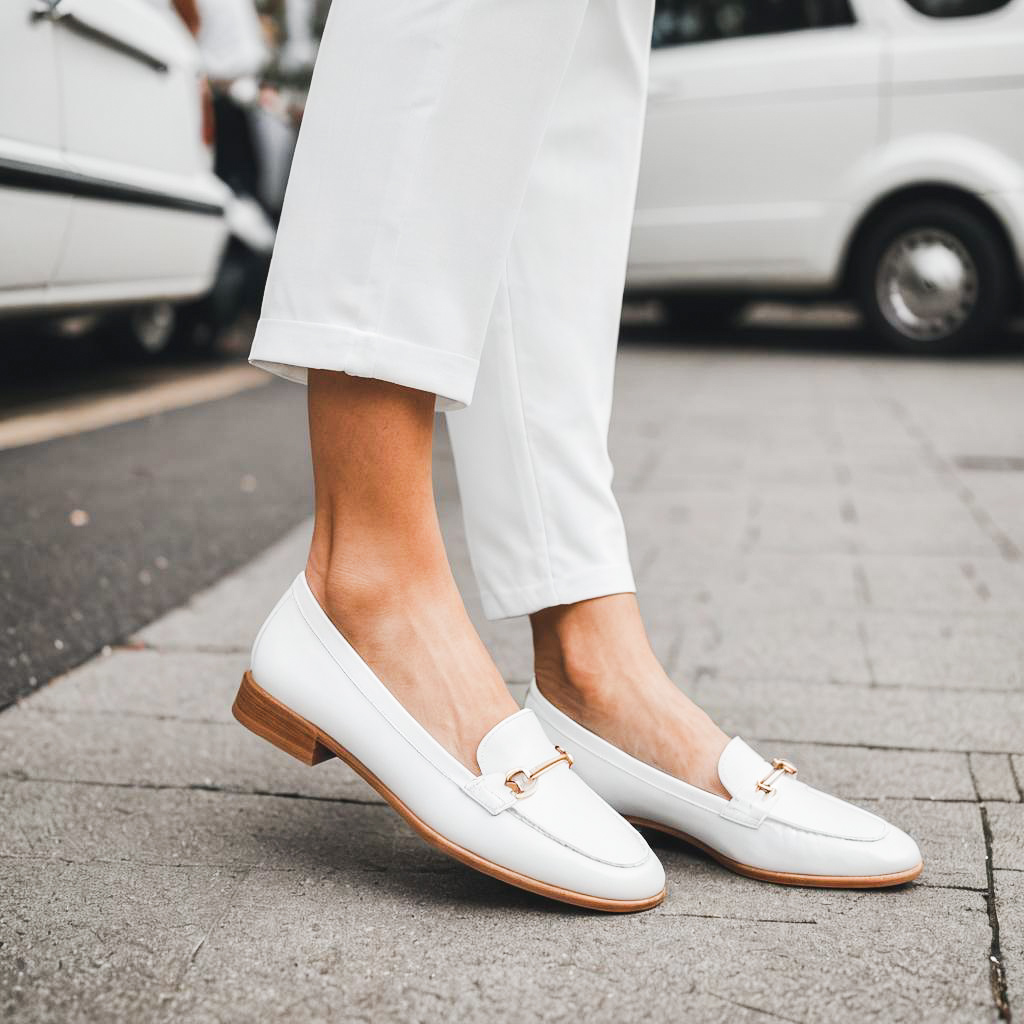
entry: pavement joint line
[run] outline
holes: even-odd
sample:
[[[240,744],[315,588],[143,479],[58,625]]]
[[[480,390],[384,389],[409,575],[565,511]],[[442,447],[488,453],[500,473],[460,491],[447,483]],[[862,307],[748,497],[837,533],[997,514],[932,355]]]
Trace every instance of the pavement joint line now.
[[[63,398],[53,408],[17,414],[0,420],[0,450],[23,447],[66,436],[75,435],[222,398],[271,383],[271,376],[250,366],[232,364],[142,386],[128,391],[119,390],[70,402]]]
[[[248,790],[199,783],[179,785],[138,782],[121,782],[87,779],[63,779],[55,777],[31,776],[7,772],[0,775],[0,780],[22,784],[38,784],[148,791],[171,791],[211,793],[235,796],[297,800],[385,808],[389,806],[385,801],[378,799],[363,800],[358,798],[323,796],[291,792],[256,789]]]
[[[945,890],[962,891],[969,892],[981,895],[987,895],[988,889],[984,887],[977,887],[951,884],[935,883],[931,883],[923,881],[915,881],[913,885],[924,889]]]
[[[809,739],[800,739],[769,737],[754,737],[759,744],[769,744],[810,745],[837,748],[861,750],[893,751],[910,753],[973,754],[1019,755],[1020,751],[995,750],[928,747],[913,747]]]
[[[747,917],[736,915],[726,915],[691,913],[684,911],[661,911],[658,916],[662,918],[670,918],[674,917],[729,921],[755,924],[770,923],[816,926],[820,923],[815,919],[780,919],[757,917]]]
[[[103,779],[63,778],[47,775],[30,775],[16,772],[0,772],[0,781],[44,785],[82,785],[115,790],[141,790],[159,792],[163,790],[186,793],[220,793],[232,797],[271,797],[283,800],[310,800],[328,804],[351,804],[361,807],[388,807],[384,800],[360,800],[354,797],[327,797],[276,790],[241,790],[231,787],[196,782],[180,785],[167,782],[115,782]],[[938,806],[957,804],[977,805],[980,801],[962,797],[883,797],[874,794],[867,796],[844,796],[844,800],[862,804],[876,804],[892,802],[915,804],[931,804]],[[985,801],[986,804],[1016,806],[1017,801],[995,798]],[[1024,868],[1007,868],[1007,870],[1024,870]],[[231,725],[228,721],[217,725]]]
[[[991,935],[989,962],[990,983],[997,1013],[999,1019],[1008,1022],[1012,1021],[1012,1013],[1009,1001],[1007,982],[1000,941],[1000,929],[996,901],[993,862],[993,846],[992,831],[985,803],[979,803],[979,807],[986,852],[985,856],[986,872],[988,888],[986,898]]]
[[[1011,774],[1018,796],[1018,802],[1024,802],[1024,786],[1022,786],[1022,781],[1018,772],[1015,761],[1013,756],[1008,754],[1007,757]]]
[[[63,717],[81,717],[86,718],[105,717],[131,719],[141,719],[149,721],[168,721],[189,724],[231,727],[238,725],[233,721],[158,713],[149,713],[141,711],[52,707],[34,707],[24,699],[19,709],[23,714],[34,715],[59,719]]]
[[[701,665],[693,671],[694,683],[698,674],[704,677],[713,677],[716,681],[728,683],[754,683],[811,684],[818,687],[832,687],[852,689],[899,691],[910,694],[921,693],[981,694],[1008,695],[1024,693],[1024,687],[986,687],[926,685],[918,686],[886,681],[869,682],[831,678],[823,680],[819,677],[723,674],[709,666]],[[512,680],[508,682],[508,686],[529,686],[529,681]],[[665,657],[666,666],[671,666],[670,657]]]
[[[981,790],[978,783],[974,767],[970,753],[966,753],[964,757],[966,764],[966,768],[975,796],[974,802],[980,804],[981,802]]]
[[[953,464],[938,452],[932,440],[915,421],[904,404],[891,396],[879,400],[883,405],[887,404],[896,419],[918,444],[925,461],[950,492],[955,495],[984,534],[994,545],[1004,560],[1012,562],[1020,561],[1024,555],[1011,538],[1001,530],[984,508],[978,504],[974,494],[959,476]]]
[[[720,1000],[728,1005],[739,1008],[768,1017],[772,1019],[783,1021],[787,1024],[804,1024],[804,1022],[796,1019],[784,1016],[773,1011],[768,1010],[730,998],[708,990],[699,990],[712,997]]]

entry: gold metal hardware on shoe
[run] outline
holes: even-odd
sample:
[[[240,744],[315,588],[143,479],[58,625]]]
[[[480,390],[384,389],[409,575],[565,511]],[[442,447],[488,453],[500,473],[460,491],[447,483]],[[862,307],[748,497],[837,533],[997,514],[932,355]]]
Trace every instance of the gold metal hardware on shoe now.
[[[773,770],[761,780],[756,783],[756,789],[768,795],[775,791],[775,783],[783,774],[796,776],[797,772],[797,768],[793,765],[785,760],[776,758],[771,761]]]
[[[512,789],[518,799],[532,793],[538,778],[545,772],[564,762],[571,768],[574,762],[572,756],[562,748],[556,745],[557,756],[528,772],[523,769],[517,769],[506,776],[505,785]]]

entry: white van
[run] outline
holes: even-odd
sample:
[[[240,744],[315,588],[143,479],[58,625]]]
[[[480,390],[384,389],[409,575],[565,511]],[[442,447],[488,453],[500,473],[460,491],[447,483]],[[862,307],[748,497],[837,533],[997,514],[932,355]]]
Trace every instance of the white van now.
[[[0,5],[0,314],[47,314],[65,310],[131,308],[123,323],[141,347],[159,348],[173,324],[173,306],[208,292],[215,278],[227,235],[224,212],[229,190],[212,174],[211,125],[205,124],[197,51],[184,26],[140,0],[1,0]]]
[[[855,298],[871,328],[898,347],[923,353],[963,350],[995,333],[1019,298],[1024,258],[1024,0],[659,0],[655,20],[650,97],[628,279],[631,293],[666,296],[668,309],[680,317],[727,316],[748,296],[839,294]]]

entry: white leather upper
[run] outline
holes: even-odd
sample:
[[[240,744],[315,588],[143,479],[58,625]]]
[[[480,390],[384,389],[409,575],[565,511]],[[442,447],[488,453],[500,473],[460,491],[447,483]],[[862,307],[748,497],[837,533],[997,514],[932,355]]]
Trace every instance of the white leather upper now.
[[[792,775],[783,774],[774,781],[771,794],[757,790],[757,781],[767,778],[773,767],[738,737],[730,741],[719,759],[719,778],[733,799],[727,800],[686,783],[628,755],[572,720],[544,698],[533,682],[525,705],[535,712],[552,740],[572,751],[580,776],[624,815],[662,824],[693,837],[733,860],[768,871],[793,874],[862,877],[909,871],[922,860],[916,844],[908,835],[869,812],[810,787]]]
[[[531,771],[557,754],[532,710],[521,711],[500,722],[482,739],[477,753],[482,775],[475,775],[445,749],[404,708],[340,634],[319,605],[301,572],[262,626],[253,647],[251,669],[255,682],[291,710],[311,722],[353,755],[426,824],[452,842],[492,862],[542,882],[601,899],[640,900],[655,896],[665,887],[662,867],[638,832],[586,785],[578,773],[562,762],[541,775],[529,795],[519,799],[505,783],[506,775],[519,769]]]

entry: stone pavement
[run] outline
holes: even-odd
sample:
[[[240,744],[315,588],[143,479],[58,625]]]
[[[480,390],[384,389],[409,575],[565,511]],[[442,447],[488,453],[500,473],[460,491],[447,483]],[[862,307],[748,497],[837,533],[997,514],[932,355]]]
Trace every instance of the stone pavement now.
[[[0,1018],[12,1022],[488,1021],[994,1021],[1024,1014],[1024,406],[1024,363],[1011,359],[933,364],[880,356],[727,351],[632,344],[623,350],[613,439],[621,495],[653,640],[674,677],[732,731],[799,764],[803,778],[876,809],[920,838],[927,866],[918,883],[896,892],[832,892],[774,887],[734,876],[677,842],[655,839],[669,876],[669,899],[651,913],[611,918],[543,902],[452,863],[418,841],[360,780],[336,760],[311,771],[251,736],[230,718],[229,707],[256,625],[302,562],[307,526],[294,532],[251,565],[139,633],[138,642],[99,657],[0,716]],[[520,622],[483,625],[485,636],[518,693],[530,673],[527,628]],[[457,571],[471,594],[447,448],[441,439],[436,459],[442,510]]]

